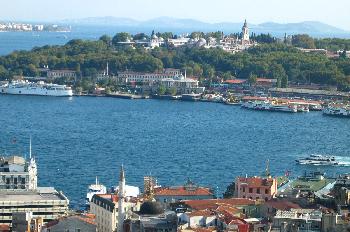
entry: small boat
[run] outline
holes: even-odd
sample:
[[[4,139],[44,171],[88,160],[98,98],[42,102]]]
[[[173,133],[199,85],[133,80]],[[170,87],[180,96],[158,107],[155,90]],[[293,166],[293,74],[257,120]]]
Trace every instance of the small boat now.
[[[193,94],[182,94],[181,96],[181,100],[186,101],[199,101],[201,98],[201,94],[195,94],[191,93]]]
[[[317,155],[313,154],[306,158],[303,158],[296,160],[297,164],[306,165],[317,165],[332,166],[339,165],[339,163],[340,162],[336,161],[335,157],[331,156]]]
[[[336,105],[332,105],[330,106],[329,106],[323,110],[323,114],[328,116],[343,117],[350,117],[350,106]]]
[[[136,95],[127,93],[109,93],[111,94],[106,94],[106,96],[115,98],[128,99],[144,99],[144,97],[140,95]]]

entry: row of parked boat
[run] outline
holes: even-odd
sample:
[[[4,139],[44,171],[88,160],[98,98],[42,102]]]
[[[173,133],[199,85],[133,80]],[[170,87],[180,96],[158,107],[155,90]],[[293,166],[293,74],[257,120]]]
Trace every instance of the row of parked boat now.
[[[243,108],[252,110],[267,111],[272,111],[293,113],[315,111],[323,111],[324,116],[325,115],[341,117],[350,117],[350,105],[344,104],[340,104],[330,103],[326,105],[324,102],[320,101],[297,99],[269,98],[265,97],[246,96],[238,97],[230,96],[226,98],[219,94],[206,94],[201,97],[199,101],[215,102],[224,103],[228,105],[237,105]]]

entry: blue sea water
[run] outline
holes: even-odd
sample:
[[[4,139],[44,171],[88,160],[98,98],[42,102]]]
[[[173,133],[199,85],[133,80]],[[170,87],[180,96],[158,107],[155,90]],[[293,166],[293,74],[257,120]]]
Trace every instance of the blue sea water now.
[[[116,185],[118,180],[118,171],[121,164],[125,164],[127,184],[136,185],[142,187],[144,175],[154,174],[162,185],[181,185],[190,177],[197,184],[217,188],[221,194],[230,182],[238,175],[259,175],[264,172],[267,158],[270,162],[272,175],[283,175],[288,169],[294,177],[308,171],[321,170],[332,176],[341,173],[350,171],[348,166],[338,167],[309,167],[296,165],[294,159],[315,153],[335,155],[349,165],[350,145],[350,120],[323,116],[320,112],[301,113],[295,114],[249,111],[238,107],[212,103],[201,103],[153,100],[126,100],[122,99],[82,97],[62,98],[0,95],[0,154],[28,154],[29,136],[32,136],[33,152],[38,162],[40,186],[53,186],[63,191],[70,199],[74,208],[83,203],[87,187],[98,177],[102,183],[108,186]]]

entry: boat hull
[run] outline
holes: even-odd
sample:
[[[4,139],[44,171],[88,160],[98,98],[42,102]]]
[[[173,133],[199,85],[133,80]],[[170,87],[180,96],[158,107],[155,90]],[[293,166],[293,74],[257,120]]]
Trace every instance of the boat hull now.
[[[44,96],[64,97],[69,97],[73,96],[73,91],[71,90],[58,90],[48,89],[36,87],[36,88],[25,87],[23,88],[2,88],[0,91],[2,94],[17,95],[25,95]]]

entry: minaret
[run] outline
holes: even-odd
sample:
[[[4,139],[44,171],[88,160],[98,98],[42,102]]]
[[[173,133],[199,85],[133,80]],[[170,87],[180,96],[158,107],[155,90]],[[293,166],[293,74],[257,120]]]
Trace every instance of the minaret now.
[[[123,225],[125,217],[124,201],[125,195],[125,175],[123,165],[121,167],[119,179],[119,183],[118,198],[118,232],[123,232]]]
[[[29,179],[29,184],[28,188],[31,190],[33,190],[37,189],[37,165],[34,157],[32,157],[32,147],[31,138],[30,136],[29,153],[29,163],[28,167]]]
[[[249,30],[246,19],[242,28],[242,44],[249,43]]]

